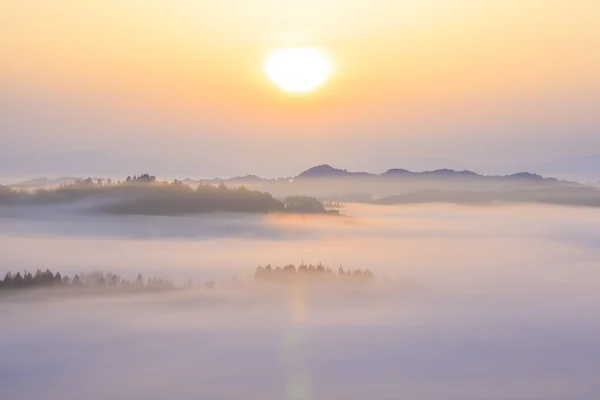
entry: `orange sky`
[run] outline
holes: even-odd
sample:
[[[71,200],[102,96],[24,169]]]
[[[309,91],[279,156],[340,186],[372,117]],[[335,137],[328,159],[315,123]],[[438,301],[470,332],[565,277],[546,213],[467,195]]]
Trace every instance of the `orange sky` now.
[[[185,0],[92,1],[88,0],[7,0],[0,5],[0,87],[5,98],[19,97],[27,108],[29,97],[64,103],[64,107],[85,104],[95,110],[102,110],[118,125],[120,118],[139,114],[168,126],[172,118],[206,132],[215,129],[229,134],[240,127],[229,126],[232,119],[258,138],[284,134],[294,138],[310,134],[344,135],[350,131],[361,136],[360,126],[398,127],[387,135],[411,136],[411,132],[426,131],[431,118],[446,119],[460,131],[466,118],[490,114],[496,127],[507,105],[531,119],[540,117],[534,105],[543,100],[542,112],[564,108],[561,99],[570,98],[566,118],[580,124],[582,115],[571,115],[571,109],[593,109],[600,89],[600,2],[593,0],[527,0],[513,1],[447,0],[311,0],[299,1],[253,0],[223,0],[216,2]],[[317,46],[328,52],[336,63],[335,73],[326,85],[310,95],[294,96],[277,89],[264,75],[263,64],[270,51],[287,46]],[[185,144],[187,134],[174,128],[169,131]],[[209,126],[198,116],[209,116],[212,120]],[[430,140],[448,133],[438,132]]]

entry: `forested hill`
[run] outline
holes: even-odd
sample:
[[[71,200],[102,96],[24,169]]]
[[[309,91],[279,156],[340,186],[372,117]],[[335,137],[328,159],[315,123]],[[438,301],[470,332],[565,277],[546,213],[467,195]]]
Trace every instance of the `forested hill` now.
[[[298,196],[289,197],[282,201],[274,198],[271,194],[242,187],[229,188],[223,183],[217,186],[206,184],[200,184],[195,188],[180,181],[166,182],[158,182],[155,177],[145,174],[138,177],[129,178],[123,182],[117,182],[88,179],[53,189],[43,189],[29,191],[0,186],[0,205],[14,205],[19,206],[84,204],[88,210],[101,213],[118,214],[167,215],[192,214],[210,212],[232,212],[255,213],[281,212],[298,213],[324,213],[328,212],[320,201],[310,197]]]
[[[390,169],[382,173],[354,172],[324,164],[312,167],[293,177],[270,179],[265,179],[252,175],[227,179],[185,180],[191,184],[205,183],[218,184],[222,182],[229,186],[245,185],[250,188],[270,193],[279,198],[298,195],[314,197],[324,201],[359,202],[373,203],[385,198],[385,203],[401,202],[428,202],[447,199],[451,202],[481,202],[482,196],[491,201],[529,202],[533,199],[537,202],[542,203],[571,205],[569,198],[574,191],[586,199],[575,199],[572,205],[594,205],[600,202],[600,193],[595,187],[581,183],[565,181],[528,172],[522,172],[506,175],[485,175],[467,170],[439,169],[430,171],[416,172],[400,168]],[[443,194],[438,196],[428,196],[434,192]],[[459,194],[450,196],[444,193]]]
[[[26,191],[17,187],[0,187],[0,204],[59,204],[80,201],[89,201],[92,209],[101,213],[164,215],[189,214],[208,212],[240,212],[259,213],[274,212],[327,213],[322,201],[329,205],[339,203],[358,202],[374,204],[410,204],[439,202],[463,204],[517,203],[596,207],[600,207],[600,191],[598,187],[575,182],[564,181],[526,172],[502,176],[488,176],[465,170],[459,171],[448,169],[418,172],[397,168],[378,174],[363,172],[351,172],[328,165],[318,165],[290,178],[265,179],[252,175],[222,180],[218,179],[159,182],[153,177],[146,174],[115,183],[110,180],[96,180],[88,179],[50,189],[40,189],[36,191]]]

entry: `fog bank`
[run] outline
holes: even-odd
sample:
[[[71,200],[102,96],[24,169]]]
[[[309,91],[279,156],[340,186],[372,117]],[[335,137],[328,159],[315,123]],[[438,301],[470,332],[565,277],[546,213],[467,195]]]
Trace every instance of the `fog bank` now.
[[[59,213],[7,214],[0,215],[0,272],[50,267],[68,273],[110,270],[127,278],[156,275],[177,281],[215,279],[217,291],[70,299],[0,298],[0,398],[13,399],[242,399],[441,399],[594,399],[600,388],[596,378],[600,367],[598,303],[600,299],[599,247],[600,219],[591,209],[524,206],[513,207],[385,206],[348,205],[344,211],[353,217],[303,216],[206,216],[190,218],[169,217],[81,218]],[[301,286],[270,290],[235,290],[223,283],[233,276],[248,277],[258,264],[282,265],[303,260],[335,267],[371,269],[377,278],[372,290],[317,291]]]

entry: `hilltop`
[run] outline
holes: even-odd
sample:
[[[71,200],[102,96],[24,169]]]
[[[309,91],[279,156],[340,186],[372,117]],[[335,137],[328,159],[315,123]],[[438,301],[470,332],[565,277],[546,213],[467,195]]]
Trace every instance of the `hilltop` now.
[[[40,189],[32,191],[14,189],[10,187],[0,186],[0,206],[31,206],[70,205],[73,209],[83,207],[86,211],[108,214],[137,215],[181,215],[214,212],[263,213],[278,212],[307,214],[322,213],[338,214],[338,211],[328,211],[318,199],[306,196],[289,196],[282,200],[275,198],[269,193],[248,189],[242,186],[228,188],[222,181],[219,185],[201,184],[193,187],[177,180],[170,182],[158,181],[155,177],[148,174],[143,174],[139,176],[127,177],[125,181],[97,180],[87,179],[52,189]]]
[[[353,172],[326,164],[321,164],[310,168],[293,177],[263,178],[253,174],[225,179],[216,178],[195,180],[189,178],[166,185],[147,175],[136,177],[135,184],[150,179],[153,190],[144,189],[137,185],[127,185],[128,180],[116,185],[107,180],[93,180],[89,178],[74,185],[65,185],[51,191],[22,192],[23,186],[0,187],[0,203],[18,198],[26,202],[48,203],[62,199],[87,197],[93,191],[95,199],[113,199],[117,193],[119,199],[101,207],[103,211],[113,213],[134,213],[163,215],[221,211],[250,212],[264,212],[294,210],[301,213],[319,213],[326,212],[322,202],[329,204],[340,202],[357,202],[379,204],[397,204],[441,202],[462,204],[517,203],[530,203],[600,207],[600,192],[597,187],[580,183],[565,181],[528,172],[521,172],[505,175],[484,175],[468,170],[441,169],[417,172],[401,168],[392,168],[381,173]],[[102,190],[93,190],[90,184],[98,184],[94,187],[110,186]],[[86,187],[88,191],[73,191],[69,186],[81,188]],[[40,183],[53,180],[34,181]]]

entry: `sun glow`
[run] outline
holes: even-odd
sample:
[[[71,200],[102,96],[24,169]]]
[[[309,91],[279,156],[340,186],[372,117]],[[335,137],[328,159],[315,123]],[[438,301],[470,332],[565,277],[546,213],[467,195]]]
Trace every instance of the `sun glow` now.
[[[327,81],[331,74],[333,69],[333,63],[329,56],[320,50],[313,48],[288,48],[275,51],[266,62],[266,71],[268,76],[277,86],[286,91],[296,93],[305,93],[316,89],[321,86]]]

